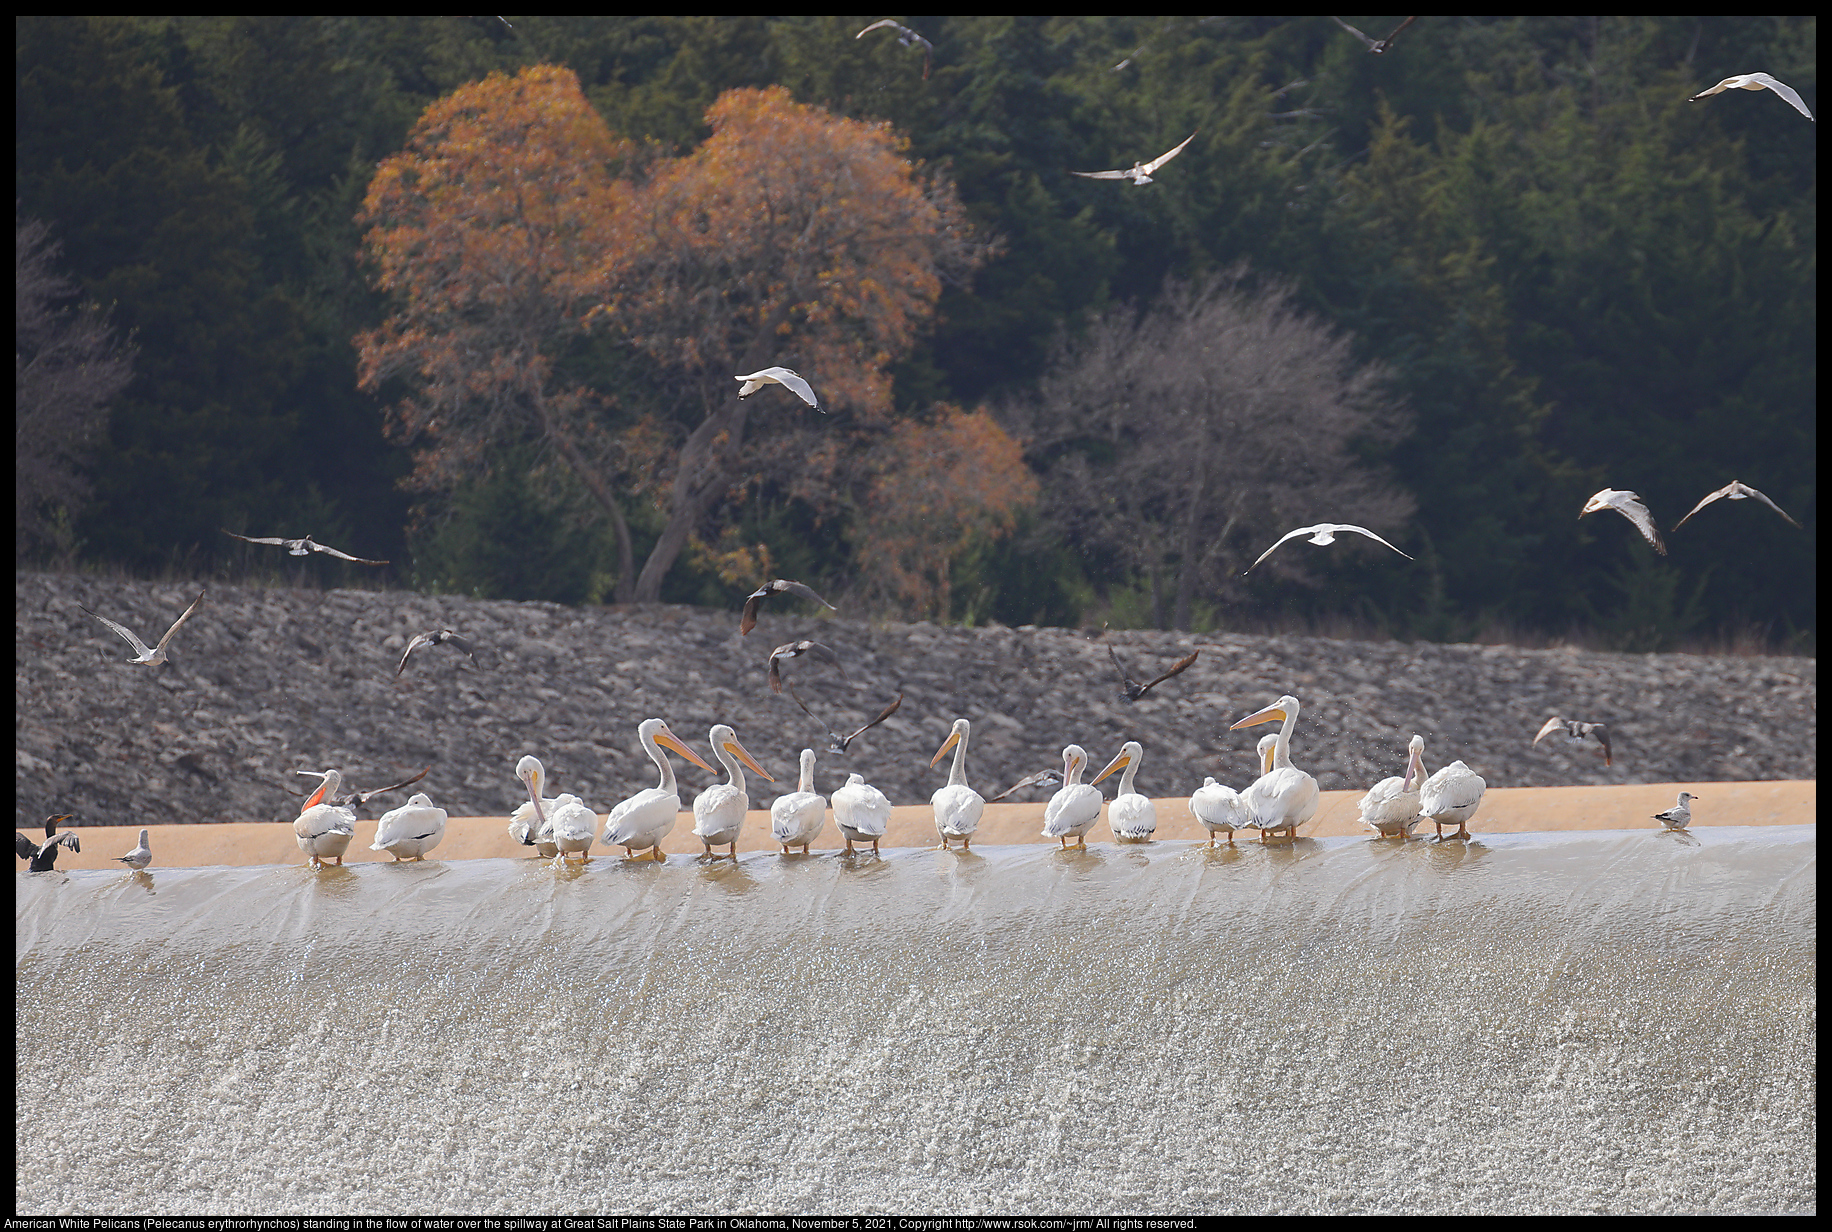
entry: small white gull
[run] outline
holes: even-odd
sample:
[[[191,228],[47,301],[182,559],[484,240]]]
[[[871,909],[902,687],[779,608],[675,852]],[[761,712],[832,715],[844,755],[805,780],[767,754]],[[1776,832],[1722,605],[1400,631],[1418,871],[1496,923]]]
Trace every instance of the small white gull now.
[[[1129,180],[1138,187],[1152,182],[1152,174],[1179,154],[1197,134],[1193,133],[1175,147],[1150,162],[1137,162],[1130,169],[1093,172],[1071,172],[1074,176],[1105,180]]]
[[[1373,539],[1410,560],[1414,559],[1371,530],[1356,525],[1324,523],[1300,528],[1289,532],[1265,551],[1243,573],[1243,577],[1274,552],[1281,545],[1294,538],[1309,536],[1308,541],[1315,545],[1327,545],[1333,542],[1337,535],[1344,532],[1354,532]]]
[[[1666,548],[1651,515],[1639,496],[1633,491],[1606,488],[1591,496],[1581,511],[1580,517],[1606,509],[1612,509],[1631,521],[1650,545],[1661,555],[1666,555]]]
[[[740,399],[748,398],[769,383],[785,387],[802,399],[809,406],[820,410],[818,398],[808,382],[792,370],[776,366],[745,375],[738,375],[733,378],[743,383],[738,395]]]
[[[1734,480],[1729,484],[1708,494],[1673,528],[1674,532],[1695,514],[1710,504],[1721,499],[1734,500],[1755,499],[1766,505],[1797,528],[1805,529],[1763,493],[1739,481]]]
[[[197,609],[207,593],[207,588],[198,597],[170,627],[155,648],[150,648],[131,631],[114,621],[78,604],[84,611],[114,631],[127,641],[137,653],[136,657],[126,662],[157,666],[168,661],[166,649],[176,632]]]
[[[1697,101],[1732,88],[1751,90],[1772,90],[1810,120],[1814,118],[1798,93],[1792,88],[1765,72],[1753,72],[1724,79],[1717,84],[1690,97],[1687,101]]]

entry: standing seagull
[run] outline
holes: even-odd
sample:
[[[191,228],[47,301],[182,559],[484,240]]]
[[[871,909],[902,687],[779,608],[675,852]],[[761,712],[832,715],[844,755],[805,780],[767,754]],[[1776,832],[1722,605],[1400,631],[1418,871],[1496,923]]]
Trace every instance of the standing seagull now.
[[[927,80],[930,74],[933,44],[914,30],[904,26],[887,17],[869,25],[854,36],[856,40],[875,30],[887,28],[893,30],[896,34],[900,45],[906,48],[921,47],[925,58],[924,62],[923,79]]]
[[[1386,38],[1377,40],[1369,37],[1361,31],[1338,18],[1331,16],[1333,20],[1342,28],[1353,35],[1365,45],[1370,54],[1383,54],[1389,49],[1398,35],[1417,20],[1418,16],[1408,16]]]
[[[1152,182],[1152,174],[1179,154],[1197,134],[1193,134],[1168,152],[1149,162],[1137,162],[1131,169],[1093,172],[1070,172],[1078,177],[1106,180],[1129,180],[1139,187]]]
[[[1612,753],[1606,724],[1584,722],[1553,716],[1547,720],[1531,743],[1535,746],[1548,735],[1563,734],[1570,743],[1581,744],[1587,737],[1594,738],[1602,747],[1606,766],[1612,765]]]
[[[175,634],[192,613],[196,611],[207,593],[207,588],[198,597],[170,627],[156,646],[150,649],[132,632],[113,620],[103,617],[78,603],[84,611],[123,637],[137,651],[137,656],[127,662],[156,666],[168,661],[166,649]]]
[[[1661,555],[1666,555],[1666,548],[1650,513],[1636,493],[1629,490],[1618,490],[1605,488],[1590,497],[1581,511],[1580,517],[1606,509],[1613,509],[1632,522],[1651,546]]]
[[[1331,524],[1325,523],[1300,528],[1289,532],[1264,552],[1243,573],[1243,577],[1274,552],[1282,544],[1294,538],[1309,536],[1309,542],[1315,545],[1326,545],[1332,543],[1337,535],[1343,532],[1354,532],[1373,539],[1410,560],[1414,559],[1372,531],[1362,527],[1348,524]]]
[[[73,853],[80,852],[80,842],[77,835],[72,831],[57,832],[57,824],[73,819],[73,815],[57,815],[46,818],[45,823],[46,842],[40,845],[16,831],[16,851],[19,858],[28,860],[28,872],[53,871],[59,848],[67,846]]]
[[[304,556],[316,552],[354,563],[378,566],[389,564],[388,560],[373,560],[355,557],[336,549],[314,542],[309,535],[298,539],[289,539],[281,537],[247,537],[223,530],[225,534],[253,544],[285,546],[293,556]]]
[[[1804,529],[1800,524],[1761,492],[1734,479],[1730,484],[1708,494],[1673,528],[1674,532],[1694,515],[1706,506],[1720,499],[1739,500],[1754,498],[1769,507],[1797,528]]]
[[[747,635],[756,624],[757,611],[762,601],[777,594],[788,593],[820,603],[831,610],[838,610],[806,585],[796,581],[777,579],[764,584],[748,596],[741,615],[740,632],[741,636]]]
[[[1757,72],[1726,78],[1717,84],[1690,97],[1688,101],[1697,101],[1731,88],[1750,90],[1771,89],[1811,121],[1814,117],[1796,91],[1765,72]]]
[[[1691,817],[1690,802],[1698,798],[1688,792],[1682,791],[1678,793],[1678,802],[1672,809],[1653,815],[1655,819],[1661,820],[1669,830],[1685,829],[1688,825]]]
[[[450,629],[443,628],[436,631],[423,632],[414,636],[407,645],[397,667],[397,678],[401,675],[410,656],[422,646],[435,646],[448,643],[461,652],[475,659],[473,643]]]
[[[788,389],[802,399],[809,407],[820,409],[818,399],[808,382],[792,370],[776,365],[748,375],[738,375],[733,378],[743,383],[738,395],[740,399],[746,399],[768,384],[778,384]]]
[[[150,864],[152,857],[149,841],[149,831],[143,828],[139,832],[138,845],[126,855],[114,859],[127,865],[134,870],[143,870]]]

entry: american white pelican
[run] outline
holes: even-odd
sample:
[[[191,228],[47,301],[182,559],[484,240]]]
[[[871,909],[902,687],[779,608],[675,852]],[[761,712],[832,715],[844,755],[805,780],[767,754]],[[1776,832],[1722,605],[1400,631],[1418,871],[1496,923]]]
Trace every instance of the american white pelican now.
[[[322,867],[326,860],[334,860],[340,867],[354,832],[355,815],[352,809],[327,802],[327,797],[335,797],[341,784],[341,772],[334,768],[319,772],[303,771],[296,772],[307,776],[320,775],[323,780],[319,788],[306,799],[293,827],[297,843],[301,851],[310,856],[313,867]]]
[[[136,656],[126,662],[157,666],[168,661],[166,648],[178,630],[202,602],[207,592],[207,587],[169,628],[156,646],[150,649],[132,632],[118,623],[94,612],[79,603],[80,608],[125,639],[136,652]]]
[[[1690,802],[1698,798],[1688,792],[1682,791],[1678,795],[1678,802],[1673,808],[1654,815],[1655,819],[1661,820],[1670,829],[1683,829],[1688,826],[1691,818]]]
[[[390,852],[396,863],[408,858],[418,862],[443,839],[447,818],[446,810],[436,807],[425,793],[415,793],[406,804],[385,813],[379,818],[376,834],[369,850]]]
[[[1417,20],[1418,16],[1408,16],[1386,37],[1378,40],[1371,38],[1358,29],[1336,17],[1331,17],[1340,27],[1353,35],[1365,45],[1370,54],[1384,54],[1391,46],[1398,35],[1405,29]]]
[[[1196,651],[1175,662],[1167,671],[1143,685],[1132,678],[1110,644],[1106,647],[1109,655],[1122,680],[1120,695],[1128,704],[1138,700],[1157,685],[1179,674],[1196,662],[1200,652]]]
[[[1053,767],[1024,777],[1010,787],[992,797],[984,798],[988,804],[1000,801],[1020,791],[1036,788],[1056,788],[1064,782],[1062,771]]]
[[[568,861],[570,856],[577,853],[583,862],[589,861],[589,853],[599,822],[599,816],[576,796],[562,795],[547,815],[548,831],[558,852],[556,859],[562,862]]]
[[[1086,850],[1085,834],[1098,822],[1104,799],[1098,788],[1080,781],[1088,760],[1085,750],[1080,745],[1070,744],[1063,748],[1062,787],[1053,794],[1046,806],[1042,831],[1043,837],[1057,837],[1060,846],[1066,849],[1068,837],[1076,838],[1076,849]]]
[[[1208,846],[1214,847],[1217,834],[1226,833],[1228,845],[1233,845],[1233,831],[1250,823],[1247,812],[1238,792],[1209,776],[1189,799],[1190,811],[1209,833]],[[1259,740],[1257,748],[1258,763],[1262,774],[1271,770],[1277,735],[1269,734]]]
[[[804,854],[808,854],[810,845],[824,827],[828,800],[814,791],[815,754],[813,750],[804,748],[800,756],[799,788],[774,800],[770,811],[773,838],[783,847],[782,854],[788,855],[792,846],[800,846]]]
[[[529,799],[518,806],[509,817],[508,832],[521,845],[535,847],[539,856],[548,859],[558,857],[559,849],[553,838],[551,827],[551,811],[567,801],[578,802],[578,798],[569,794],[547,799],[542,794],[546,781],[544,766],[539,759],[531,755],[525,755],[518,761],[515,772],[529,793]]]
[[[886,17],[869,25],[855,35],[855,40],[863,38],[865,34],[880,29],[890,29],[896,33],[900,45],[905,48],[921,47],[924,55],[923,79],[927,80],[930,74],[933,46],[931,42],[917,32]]]
[[[423,632],[416,635],[409,641],[402,655],[397,668],[397,678],[401,675],[410,656],[422,646],[433,646],[448,644],[475,660],[474,646],[471,641],[457,634],[452,630],[443,628],[435,631]]]
[[[1327,545],[1333,542],[1338,534],[1345,532],[1357,533],[1375,540],[1410,560],[1414,559],[1371,530],[1354,525],[1325,523],[1295,529],[1283,536],[1263,553],[1242,573],[1243,577],[1273,553],[1281,545],[1294,538],[1308,536],[1312,545]]]
[[[223,530],[226,535],[254,544],[285,546],[293,556],[306,556],[315,552],[354,563],[378,566],[389,564],[388,560],[373,560],[355,557],[339,550],[314,542],[309,535],[301,538],[291,539],[280,537],[247,537]]]
[[[1706,495],[1672,530],[1677,531],[1692,516],[1708,505],[1720,499],[1741,500],[1753,498],[1766,505],[1797,528],[1803,529],[1800,524],[1760,491],[1738,481],[1734,480],[1729,484]]]
[[[932,794],[931,801],[935,821],[941,840],[939,849],[948,849],[950,837],[960,837],[963,841],[963,850],[970,850],[970,840],[978,825],[984,808],[984,798],[967,785],[964,766],[970,731],[969,719],[961,718],[954,721],[949,735],[931,760],[931,768],[952,748],[956,750],[947,784]]]
[[[135,870],[142,870],[150,864],[152,857],[149,840],[149,831],[143,828],[139,832],[138,845],[127,854],[114,859]]]
[[[1300,712],[1300,703],[1294,696],[1285,695],[1272,705],[1232,724],[1230,731],[1279,719],[1283,720],[1272,751],[1271,768],[1240,794],[1248,824],[1260,829],[1262,843],[1269,831],[1288,831],[1295,839],[1299,827],[1314,818],[1320,799],[1320,791],[1315,778],[1290,764],[1289,738]]]
[[[854,843],[870,843],[874,853],[879,853],[879,844],[887,831],[892,806],[880,790],[865,782],[861,774],[852,773],[844,786],[833,793],[832,806],[835,821],[846,840],[846,854],[852,854]]]
[[[777,594],[788,593],[820,603],[830,610],[838,610],[809,587],[797,581],[777,579],[763,585],[748,596],[741,614],[740,631],[741,636],[748,634],[757,622],[757,612],[762,601]]]
[[[903,694],[901,689],[894,700],[890,703],[873,719],[848,734],[843,735],[828,728],[828,734],[830,738],[829,751],[839,754],[846,753],[851,742],[865,732],[883,722],[896,713],[902,704]],[[790,683],[787,687],[788,693],[805,714],[823,727],[827,727],[801,700]]]
[[[1731,88],[1750,90],[1770,89],[1810,120],[1815,119],[1796,91],[1765,72],[1756,72],[1726,78],[1717,84],[1690,97],[1688,101],[1697,101]]]
[[[1167,152],[1149,162],[1136,162],[1130,169],[1093,172],[1070,172],[1077,177],[1105,180],[1130,180],[1136,187],[1151,183],[1153,173],[1180,154],[1197,133],[1193,134]]]
[[[782,660],[795,658],[806,654],[835,666],[850,685],[850,679],[836,654],[829,646],[810,640],[802,640],[779,646],[772,651],[768,660],[768,680],[772,692],[780,694],[782,690],[782,680],[780,672],[780,664]]]
[[[1424,742],[1422,736],[1414,734],[1409,742],[1404,775],[1384,778],[1365,793],[1358,805],[1361,821],[1384,836],[1406,838],[1420,819],[1420,794],[1425,776],[1422,761]]]
[[[1420,804],[1421,820],[1433,823],[1441,840],[1443,824],[1456,824],[1459,828],[1451,837],[1468,838],[1467,821],[1475,813],[1486,790],[1486,782],[1461,760],[1456,760],[1428,777],[1420,790]]]
[[[1548,735],[1563,735],[1571,744],[1582,744],[1586,738],[1593,738],[1601,745],[1606,766],[1612,765],[1612,754],[1607,726],[1602,723],[1590,723],[1553,716],[1547,720],[1531,743],[1535,746]]]
[[[1142,759],[1142,745],[1136,741],[1128,741],[1108,766],[1092,782],[1096,784],[1116,770],[1122,771],[1119,790],[1108,806],[1109,827],[1119,842],[1148,842],[1155,831],[1156,820],[1154,804],[1150,799],[1134,789],[1134,779]]]
[[[740,399],[746,399],[768,384],[778,384],[790,390],[810,407],[820,409],[818,399],[808,382],[792,370],[783,367],[775,366],[750,374],[740,375],[733,378],[743,383],[738,395]]]
[[[649,849],[654,860],[663,860],[660,842],[674,827],[681,806],[672,765],[662,751],[664,747],[678,753],[710,773],[718,773],[672,733],[661,718],[643,720],[638,729],[640,746],[656,765],[660,775],[658,786],[644,790],[618,804],[607,817],[603,838],[605,845],[624,847],[628,859],[635,850]]]
[[[80,840],[74,831],[57,832],[58,824],[72,820],[74,815],[53,815],[46,819],[44,829],[46,840],[42,845],[35,843],[24,835],[16,831],[16,852],[19,857],[28,861],[28,872],[53,871],[59,848],[67,847],[74,853],[80,852]]]
[[[716,724],[709,730],[709,741],[713,756],[727,769],[727,782],[716,783],[699,793],[693,804],[694,825],[693,834],[702,840],[705,856],[713,856],[713,846],[729,844],[731,857],[736,859],[736,847],[749,804],[743,767],[747,766],[768,781],[775,781],[758,764],[738,740],[733,728],[725,724]]]
[[[1650,513],[1636,493],[1629,490],[1618,490],[1605,488],[1590,497],[1580,512],[1580,518],[1596,511],[1612,509],[1628,519],[1640,532],[1646,541],[1661,555],[1667,554],[1664,543]]]

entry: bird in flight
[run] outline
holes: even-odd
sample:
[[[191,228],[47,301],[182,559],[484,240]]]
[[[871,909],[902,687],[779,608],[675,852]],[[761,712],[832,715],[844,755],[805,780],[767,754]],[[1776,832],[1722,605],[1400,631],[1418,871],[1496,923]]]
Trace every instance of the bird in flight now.
[[[1612,755],[1607,726],[1602,723],[1583,722],[1554,716],[1547,720],[1531,743],[1536,745],[1549,735],[1563,735],[1570,743],[1580,744],[1588,737],[1596,740],[1602,748],[1606,766],[1612,765]]]
[[[1697,101],[1732,88],[1751,90],[1772,90],[1810,120],[1814,120],[1813,115],[1795,90],[1765,72],[1756,72],[1727,78],[1717,84],[1690,97],[1688,101]]]
[[[364,791],[354,791],[342,793],[327,793],[319,802],[335,807],[363,806],[372,798],[410,786],[422,780],[430,770],[430,765],[417,774],[404,781],[386,787]],[[308,777],[322,777],[328,772],[301,770],[294,773]],[[293,792],[287,787],[288,794],[301,795],[305,793]]]
[[[1740,500],[1753,498],[1768,506],[1794,526],[1803,529],[1800,524],[1760,491],[1733,479],[1730,484],[1708,494],[1673,528],[1674,532],[1694,515],[1706,506],[1720,499]]]
[[[830,738],[829,751],[839,754],[846,753],[851,742],[865,732],[883,722],[897,712],[903,702],[903,693],[900,689],[896,698],[879,713],[874,719],[845,736],[835,732],[809,710],[790,684],[787,691],[801,709],[812,719],[823,727],[827,727]]]
[[[1405,29],[1417,20],[1417,16],[1408,16],[1387,37],[1378,40],[1371,38],[1358,29],[1336,17],[1331,17],[1340,27],[1353,35],[1365,45],[1370,54],[1384,54],[1392,45],[1397,36]]]
[[[930,41],[912,29],[904,26],[887,17],[869,25],[855,35],[855,40],[863,38],[866,34],[879,29],[890,29],[896,33],[899,44],[906,48],[921,47],[924,55],[923,79],[927,80],[930,74],[933,45]]]
[[[1340,532],[1354,532],[1373,539],[1410,560],[1414,559],[1372,531],[1362,527],[1348,524],[1329,524],[1325,523],[1299,528],[1289,532],[1271,546],[1244,571],[1242,577],[1262,562],[1284,543],[1296,537],[1309,536],[1309,542],[1315,545],[1326,545],[1332,542]]]
[[[740,399],[746,399],[768,384],[776,384],[785,387],[802,399],[809,407],[820,409],[818,399],[808,382],[792,370],[778,366],[764,369],[748,375],[738,375],[733,378],[743,383],[738,395]]]
[[[836,653],[829,646],[810,640],[803,640],[778,646],[771,652],[768,662],[768,677],[771,690],[779,695],[782,691],[782,681],[780,671],[781,661],[809,654],[838,668],[842,676],[850,684],[850,679]]]
[[[285,546],[293,556],[306,556],[314,552],[325,554],[349,562],[378,566],[389,564],[387,560],[372,560],[353,556],[336,549],[315,542],[308,536],[296,539],[289,539],[281,537],[249,537],[222,530],[227,535],[254,544]]]
[[[1120,691],[1122,699],[1128,703],[1135,702],[1157,685],[1181,673],[1195,663],[1200,652],[1194,651],[1174,663],[1167,671],[1143,685],[1133,678],[1112,647],[1108,644],[1107,649],[1114,666],[1119,673],[1122,682]]]
[[[127,662],[157,666],[168,661],[166,649],[175,634],[192,613],[196,611],[207,593],[207,587],[198,597],[170,627],[156,646],[150,648],[131,631],[115,621],[100,615],[79,604],[83,610],[125,639],[136,652],[136,657]]]
[[[997,802],[1022,790],[1033,788],[1045,788],[1057,786],[1062,783],[1062,770],[1055,768],[1050,768],[1024,777],[1004,791],[985,799],[987,803]]]
[[[410,640],[402,655],[397,668],[397,678],[401,675],[410,656],[422,646],[434,646],[448,643],[461,652],[475,659],[474,644],[469,640],[457,634],[452,630],[443,628],[438,630],[419,633]]]
[[[1661,555],[1666,555],[1666,548],[1649,511],[1635,492],[1605,488],[1590,497],[1581,511],[1580,517],[1606,509],[1613,509],[1632,522],[1651,546]]]
[[[1141,186],[1152,182],[1152,174],[1179,154],[1197,134],[1193,133],[1172,149],[1150,162],[1137,162],[1131,169],[1093,172],[1070,172],[1078,177],[1106,180],[1128,180]]]
[[[789,593],[818,602],[832,610],[837,610],[809,587],[797,581],[777,579],[764,584],[748,596],[741,615],[740,632],[741,636],[748,634],[755,625],[759,605],[766,599],[781,593]]]

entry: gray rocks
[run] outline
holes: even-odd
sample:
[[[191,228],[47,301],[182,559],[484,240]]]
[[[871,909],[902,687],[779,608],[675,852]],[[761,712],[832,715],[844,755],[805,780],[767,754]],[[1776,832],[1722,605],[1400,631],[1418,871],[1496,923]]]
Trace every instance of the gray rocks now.
[[[600,813],[655,779],[634,738],[640,720],[659,715],[703,755],[709,726],[726,721],[779,782],[750,784],[753,809],[793,789],[799,749],[817,749],[817,789],[828,793],[857,769],[898,804],[922,803],[946,781],[947,763],[927,765],[956,716],[973,720],[968,780],[988,794],[1058,761],[1063,744],[1078,742],[1102,765],[1130,738],[1146,747],[1138,788],[1155,797],[1187,795],[1209,774],[1238,787],[1254,777],[1253,745],[1269,727],[1227,732],[1228,724],[1290,691],[1304,703],[1292,757],[1327,789],[1364,787],[1401,769],[1408,736],[1423,734],[1430,769],[1460,757],[1494,786],[1815,778],[1816,659],[1613,654],[1482,646],[1130,631],[1106,634],[1137,673],[1152,673],[1193,648],[1203,652],[1195,666],[1133,705],[1123,702],[1102,641],[1075,630],[943,627],[764,612],[755,631],[740,640],[737,613],[668,606],[581,609],[402,592],[267,590],[212,583],[205,604],[174,640],[168,667],[131,666],[124,642],[77,609],[79,601],[137,628],[165,627],[196,595],[196,583],[108,582],[88,575],[16,574],[17,826],[66,810],[88,825],[291,820],[298,808],[296,769],[338,767],[360,789],[433,765],[422,787],[453,816],[506,814],[523,797],[512,766],[525,751],[543,758],[554,791],[576,793]],[[840,756],[825,753],[825,734],[787,698],[768,693],[764,665],[771,647],[808,636],[834,646],[858,688],[849,688],[832,668],[795,660],[783,670],[811,709],[840,731],[867,721],[902,687],[903,709]],[[1605,769],[1596,747],[1529,741],[1553,713],[1610,723],[1616,765]],[[476,662],[443,646],[420,650],[397,682],[394,667],[409,636],[444,625],[476,640]],[[685,801],[712,779],[677,760]],[[363,816],[401,802],[383,796]]]

